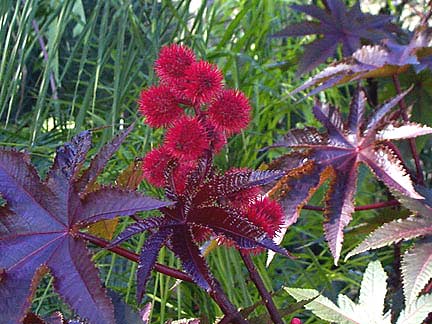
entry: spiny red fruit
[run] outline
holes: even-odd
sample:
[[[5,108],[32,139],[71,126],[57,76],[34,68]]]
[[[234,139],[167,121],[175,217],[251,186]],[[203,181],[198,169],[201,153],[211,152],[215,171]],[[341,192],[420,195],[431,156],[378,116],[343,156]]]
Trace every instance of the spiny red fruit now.
[[[179,107],[177,99],[168,86],[164,85],[160,85],[158,86],[154,86],[142,91],[139,102],[139,110],[146,118],[146,123],[152,127],[164,127],[168,125],[178,118],[184,113],[183,109]]]
[[[192,64],[190,66],[185,72],[185,78],[181,85],[184,95],[191,100],[194,104],[199,105],[209,103],[213,97],[219,93],[222,89],[223,76],[221,71],[215,66],[206,61],[200,61]]]
[[[230,89],[226,89],[221,92],[216,99],[210,106],[208,110],[208,115],[212,122],[220,128],[231,133],[236,133],[247,127],[250,120],[250,114],[251,108],[245,95],[239,91]]]
[[[178,161],[178,166],[174,169],[173,174],[174,183],[176,191],[177,194],[181,194],[185,192],[186,186],[187,177],[190,172],[196,168],[196,162],[194,161]]]
[[[258,187],[253,187],[251,188],[243,189],[228,197],[231,203],[234,207],[244,211],[248,210],[249,206],[261,193],[261,189]],[[250,171],[249,169],[245,168],[232,168],[227,170],[225,174],[227,176]]]
[[[164,46],[160,51],[159,56],[155,63],[155,69],[157,74],[162,81],[169,83],[183,77],[187,68],[196,61],[195,55],[192,50],[185,46],[176,44],[173,44],[168,46]]]
[[[142,167],[143,175],[147,181],[155,186],[159,187],[163,187],[165,183],[164,175],[164,171],[167,166],[169,161],[173,159],[166,148],[162,146],[162,147],[155,149],[151,150],[144,158]]]
[[[274,237],[275,233],[279,230],[283,222],[284,215],[281,206],[275,201],[267,197],[257,197],[249,206],[246,213],[248,219],[256,225],[264,229],[264,230],[268,235],[270,237]]]
[[[167,130],[165,138],[165,145],[172,156],[180,159],[181,160],[195,160],[200,157],[204,150],[209,148],[210,143],[208,137],[205,127],[201,124],[197,118],[184,117],[179,119],[173,124],[171,128]]]
[[[204,120],[203,124],[204,126],[207,130],[208,137],[211,143],[212,148],[214,152],[214,153],[218,154],[227,143],[227,138],[224,131],[220,130],[215,126],[211,123],[207,120]]]
[[[164,172],[167,167],[169,162],[174,159],[166,147],[163,146],[159,148],[151,150],[144,158],[142,168],[144,178],[150,183],[158,187],[163,187],[165,184],[165,176]],[[173,176],[176,192],[179,194],[183,193],[186,187],[186,179],[189,172],[195,168],[196,164],[195,162],[187,161],[182,162],[177,160],[177,165],[173,171]]]

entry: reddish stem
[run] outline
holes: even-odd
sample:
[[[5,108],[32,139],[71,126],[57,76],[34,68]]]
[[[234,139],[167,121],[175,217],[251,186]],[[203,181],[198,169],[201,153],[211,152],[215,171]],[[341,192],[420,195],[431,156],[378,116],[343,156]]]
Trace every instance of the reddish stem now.
[[[220,287],[219,283],[215,282],[212,286],[212,290],[208,293],[214,300],[225,314],[229,315],[234,314],[232,318],[235,323],[243,324],[247,324],[248,322],[242,318],[240,314],[232,303],[228,299]],[[139,255],[133,252],[118,246],[107,248],[110,242],[87,233],[79,232],[79,236],[84,239],[100,247],[105,248],[110,251],[127,259],[137,263],[139,262]],[[193,281],[190,276],[183,272],[161,264],[156,263],[154,269],[159,272],[174,278],[193,283]]]
[[[421,167],[419,155],[417,151],[415,140],[416,139],[412,138],[408,140],[409,142],[410,149],[414,160],[416,168],[416,182],[421,185],[424,185],[424,179],[422,169]],[[407,114],[407,106],[405,101],[403,97],[399,102],[399,106],[401,111],[401,115],[404,121],[408,121],[410,119],[409,118]],[[397,75],[393,75],[392,77],[395,88],[397,93],[401,95],[402,92],[398,76]]]
[[[213,284],[212,282],[212,289],[209,293],[210,295],[215,301],[219,306],[225,315],[224,318],[229,317],[231,322],[241,324],[248,324],[248,321],[244,319],[240,313],[231,302],[230,302],[220,286],[220,285],[215,279]]]
[[[428,5],[427,5],[429,8],[428,12],[422,17],[420,24],[422,26],[427,26],[427,23],[430,18],[432,15],[432,1],[429,1]]]
[[[264,283],[257,270],[256,269],[252,259],[249,253],[244,251],[240,250],[240,253],[245,264],[248,270],[251,279],[254,283],[268,311],[273,322],[277,324],[282,324],[284,323],[282,319],[280,314],[277,309],[270,294],[265,287]]]
[[[388,201],[380,202],[372,204],[364,205],[355,207],[355,211],[363,211],[368,210],[377,209],[400,205],[400,203],[396,200],[390,200]],[[325,208],[323,207],[311,205],[305,205],[304,204],[303,209],[308,210],[321,211],[325,211]]]
[[[158,263],[155,263],[155,270],[161,273],[169,276],[174,278],[189,282],[193,282],[190,276],[181,271],[172,268]],[[106,249],[127,259],[137,263],[139,262],[139,255],[133,252],[123,248],[117,246]],[[111,243],[100,238],[94,236],[87,233],[79,232],[79,236],[88,241],[100,247],[105,248]]]

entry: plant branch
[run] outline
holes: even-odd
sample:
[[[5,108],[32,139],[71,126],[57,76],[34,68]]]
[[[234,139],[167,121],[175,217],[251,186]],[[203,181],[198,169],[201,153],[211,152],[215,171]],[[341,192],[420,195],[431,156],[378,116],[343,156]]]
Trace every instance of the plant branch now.
[[[209,293],[210,295],[219,306],[225,315],[224,319],[225,318],[229,317],[232,322],[240,324],[248,324],[248,321],[243,318],[241,314],[229,300],[223,291],[219,283],[214,278],[214,282],[210,284],[212,289]]]
[[[428,21],[432,15],[432,1],[429,1],[428,5],[427,5],[429,8],[428,12],[422,17],[420,24],[422,26],[426,26]]]
[[[190,276],[183,272],[167,266],[157,263],[155,265],[155,270],[161,273],[169,276],[174,278],[189,282],[193,282]],[[137,263],[139,262],[139,255],[133,252],[118,246],[112,247],[106,249],[110,251],[127,259]],[[105,248],[111,243],[100,238],[94,236],[87,233],[79,232],[79,236],[88,241],[100,247]]]
[[[221,288],[219,283],[216,282],[211,284],[212,289],[209,294],[223,311],[223,313],[228,315],[235,314],[232,318],[233,321],[239,324],[247,324],[248,322],[242,318],[241,314],[237,310],[234,305],[230,302]],[[127,259],[137,263],[139,262],[139,255],[133,252],[118,246],[107,248],[109,246],[110,242],[87,233],[79,232],[78,236],[102,248],[105,248],[110,251]],[[156,262],[154,270],[174,278],[193,283],[193,281],[190,276],[183,272],[161,264],[157,263]]]
[[[381,202],[365,205],[355,207],[355,211],[363,211],[368,210],[377,209],[400,205],[400,204],[396,199],[392,200]],[[325,211],[325,208],[323,207],[311,205],[305,205],[304,204],[303,209],[308,210],[321,211]]]
[[[421,185],[424,185],[424,179],[420,161],[419,155],[416,148],[415,139],[412,138],[408,140],[409,142],[411,152],[415,163],[416,169],[416,182]],[[399,102],[400,109],[401,111],[401,115],[404,121],[408,121],[409,119],[407,112],[407,106],[404,98],[402,98]],[[401,95],[402,92],[399,79],[397,75],[393,75],[392,77],[395,88],[397,93]]]
[[[254,283],[266,307],[273,322],[277,324],[282,324],[284,323],[276,307],[270,294],[265,287],[264,283],[257,270],[249,253],[245,252],[247,251],[240,250],[241,256],[248,270],[251,279]]]

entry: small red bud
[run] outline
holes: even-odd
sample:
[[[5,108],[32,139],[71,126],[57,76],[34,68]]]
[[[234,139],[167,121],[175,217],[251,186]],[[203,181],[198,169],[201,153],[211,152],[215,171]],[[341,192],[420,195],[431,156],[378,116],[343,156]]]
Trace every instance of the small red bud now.
[[[293,324],[302,324],[301,320],[300,319],[295,317],[295,318],[292,319],[290,323]]]

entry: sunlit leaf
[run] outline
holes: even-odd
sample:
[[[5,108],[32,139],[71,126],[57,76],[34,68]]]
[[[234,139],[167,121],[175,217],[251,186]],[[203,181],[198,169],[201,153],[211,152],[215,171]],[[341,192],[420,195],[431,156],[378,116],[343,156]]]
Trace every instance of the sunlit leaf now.
[[[402,160],[397,148],[387,140],[392,139],[412,138],[421,135],[432,133],[432,128],[411,123],[406,123],[395,126],[387,118],[391,110],[403,97],[407,91],[393,98],[375,110],[368,120],[364,118],[366,101],[365,93],[358,88],[352,99],[348,121],[344,121],[338,109],[330,105],[316,102],[313,108],[313,112],[316,118],[326,129],[328,133],[321,133],[310,127],[303,129],[294,129],[290,131],[280,140],[276,142],[275,147],[286,147],[303,156],[303,164],[287,171],[286,175],[267,193],[280,201],[285,210],[285,222],[289,225],[296,221],[299,215],[299,211],[319,185],[326,179],[330,179],[329,188],[326,195],[324,213],[325,219],[324,226],[325,236],[336,263],[340,256],[345,228],[350,222],[354,208],[354,199],[357,183],[357,169],[360,163],[367,165],[375,175],[381,181],[391,189],[409,197],[418,199],[422,197],[415,189]],[[274,166],[285,164],[279,161]],[[280,160],[286,159],[281,156]]]

